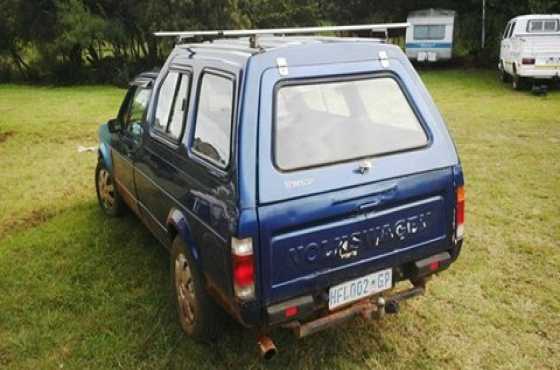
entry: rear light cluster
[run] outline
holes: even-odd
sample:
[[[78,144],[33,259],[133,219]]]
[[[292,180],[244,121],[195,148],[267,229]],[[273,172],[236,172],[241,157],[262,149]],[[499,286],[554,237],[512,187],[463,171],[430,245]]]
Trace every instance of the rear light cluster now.
[[[231,244],[234,292],[237,298],[244,301],[254,299],[255,297],[255,277],[254,257],[252,240],[251,238],[241,239],[232,238]]]
[[[290,318],[296,316],[299,312],[298,306],[291,306],[293,307],[289,307],[284,310],[284,314],[285,318]]]
[[[435,262],[430,263],[429,268],[431,272],[434,272],[438,270],[440,266],[440,262],[439,261],[435,261]]]
[[[465,209],[465,191],[463,186],[459,186],[456,191],[456,203],[455,214],[456,232],[455,236],[457,241],[463,239],[464,233]]]
[[[522,58],[522,64],[525,65],[534,65],[535,63],[535,58]]]

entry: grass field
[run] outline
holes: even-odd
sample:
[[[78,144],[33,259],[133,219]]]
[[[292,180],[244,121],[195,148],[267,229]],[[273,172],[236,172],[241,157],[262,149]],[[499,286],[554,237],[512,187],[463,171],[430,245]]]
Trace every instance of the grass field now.
[[[215,346],[200,345],[182,335],[169,302],[167,255],[135,217],[108,220],[99,212],[94,195],[93,174],[96,158],[94,153],[77,153],[77,145],[95,146],[98,123],[115,115],[124,91],[109,87],[52,88],[0,85],[0,368],[13,369],[153,368],[350,369],[560,369],[560,92],[556,90],[543,99],[514,91],[496,81],[494,73],[475,71],[429,71],[422,75],[449,125],[461,155],[467,182],[467,234],[462,256],[449,271],[433,279],[426,296],[403,304],[402,313],[379,322],[354,321],[337,329],[326,331],[299,341],[281,329],[272,334],[281,353],[269,363],[258,360],[253,334],[230,323]]]

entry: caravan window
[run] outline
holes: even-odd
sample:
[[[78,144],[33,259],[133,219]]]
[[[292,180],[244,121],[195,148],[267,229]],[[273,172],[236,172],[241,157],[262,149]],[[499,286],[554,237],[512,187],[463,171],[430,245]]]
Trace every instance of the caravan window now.
[[[414,28],[414,39],[419,40],[443,40],[445,37],[445,25],[415,25]]]

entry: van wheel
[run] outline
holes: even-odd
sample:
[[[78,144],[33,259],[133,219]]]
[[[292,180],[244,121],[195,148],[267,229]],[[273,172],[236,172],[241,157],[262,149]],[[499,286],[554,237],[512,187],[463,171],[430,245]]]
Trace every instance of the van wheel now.
[[[500,79],[503,83],[506,83],[511,82],[511,77],[505,70],[502,62],[499,69]]]
[[[514,90],[518,90],[518,91],[526,89],[528,85],[527,79],[519,76],[517,74],[513,76],[512,82],[512,86]]]
[[[112,175],[108,169],[107,169],[102,161],[98,161],[95,174],[95,179],[96,191],[99,205],[105,214],[109,216],[114,217],[122,215],[124,205],[123,201],[116,188]]]
[[[211,341],[216,339],[223,323],[223,314],[220,309],[208,294],[205,287],[202,275],[195,264],[188,248],[181,238],[176,237],[172,244],[170,272],[174,294],[174,300],[178,315],[180,324],[184,332],[195,339],[203,341]]]

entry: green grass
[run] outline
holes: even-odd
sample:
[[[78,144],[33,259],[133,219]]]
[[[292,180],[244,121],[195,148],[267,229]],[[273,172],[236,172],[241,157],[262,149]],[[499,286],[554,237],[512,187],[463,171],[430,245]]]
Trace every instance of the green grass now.
[[[106,368],[212,368],[469,369],[557,369],[560,365],[560,172],[560,91],[551,92],[545,99],[514,91],[496,81],[494,73],[475,71],[429,71],[422,75],[447,121],[460,152],[467,181],[467,235],[462,256],[450,270],[432,280],[427,296],[403,304],[401,314],[376,322],[355,321],[298,341],[283,329],[272,332],[281,354],[271,362],[263,363],[257,357],[253,333],[230,323],[216,346],[200,345],[182,335],[169,302],[167,255],[134,216],[109,221],[100,214],[94,197],[93,174],[96,158],[94,153],[77,153],[77,145],[95,146],[97,123],[114,116],[124,91],[109,87],[50,88],[0,85],[0,368],[15,369]]]

